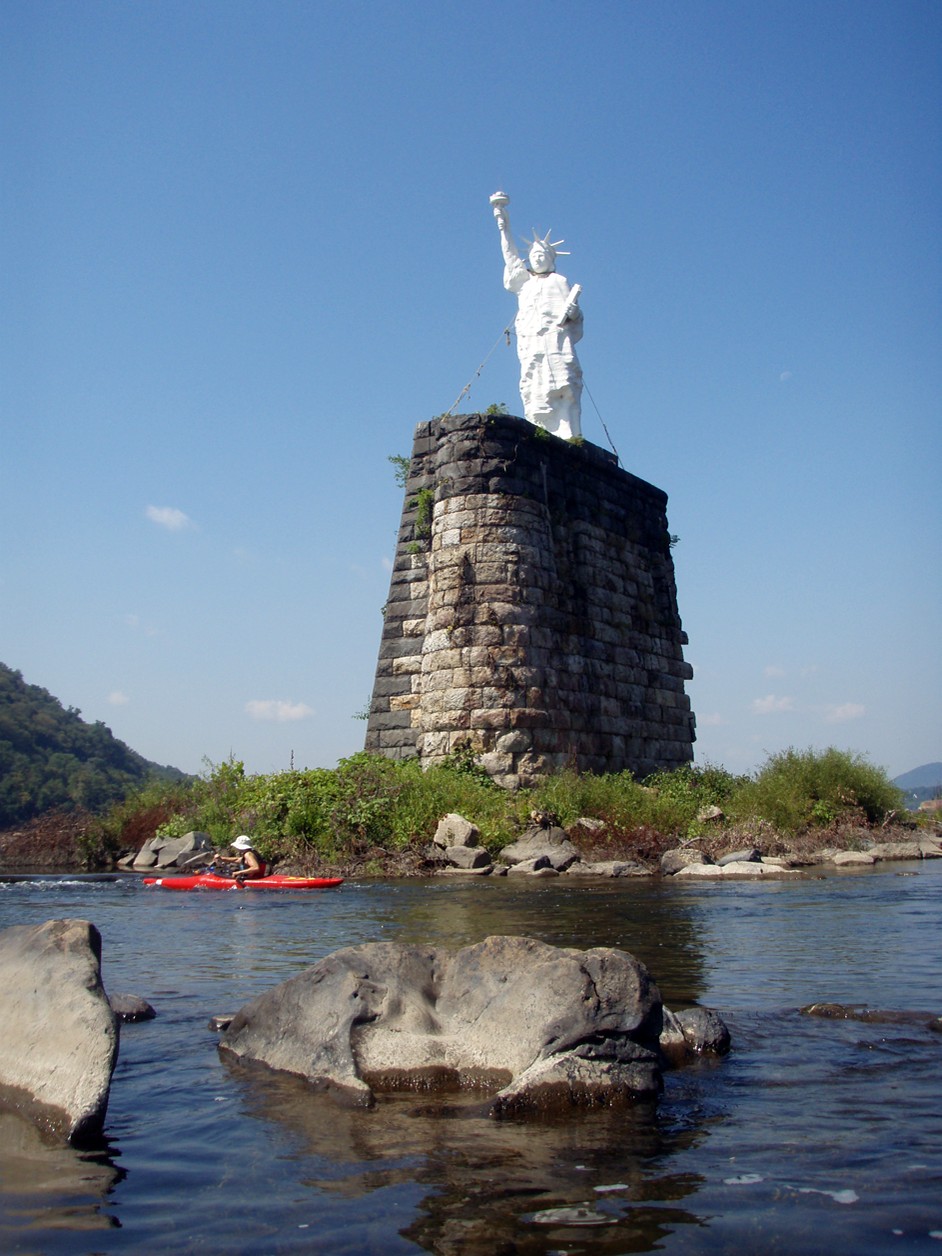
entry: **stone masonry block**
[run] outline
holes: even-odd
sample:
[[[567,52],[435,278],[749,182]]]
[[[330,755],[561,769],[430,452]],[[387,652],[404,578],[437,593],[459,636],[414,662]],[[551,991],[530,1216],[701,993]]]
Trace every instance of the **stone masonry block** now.
[[[422,654],[414,654],[400,657],[392,660],[392,671],[393,675],[409,675],[421,671],[422,667]]]

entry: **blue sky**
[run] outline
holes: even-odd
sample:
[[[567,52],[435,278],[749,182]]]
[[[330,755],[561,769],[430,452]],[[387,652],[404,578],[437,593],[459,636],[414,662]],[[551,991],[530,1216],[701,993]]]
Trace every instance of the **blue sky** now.
[[[254,772],[329,765],[360,748],[402,498],[387,457],[410,452],[414,425],[451,407],[512,317],[488,194],[506,189],[515,236],[552,229],[571,251],[559,268],[583,288],[584,435],[668,493],[681,615],[689,635],[698,759],[746,772],[783,747],[841,746],[899,773],[942,755],[940,440],[941,7],[936,0],[653,0],[571,4],[239,0],[7,1],[0,11],[3,317],[0,369],[0,658],[152,759],[194,771],[235,754]],[[515,351],[500,342],[461,408],[519,407]]]

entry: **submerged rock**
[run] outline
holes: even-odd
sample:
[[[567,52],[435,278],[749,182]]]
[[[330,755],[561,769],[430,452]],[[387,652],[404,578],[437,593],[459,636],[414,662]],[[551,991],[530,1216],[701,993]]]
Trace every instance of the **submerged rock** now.
[[[893,1025],[924,1026],[936,1032],[942,1030],[942,1018],[937,1013],[925,1011],[874,1009],[864,1005],[845,1005],[827,1002],[822,1002],[804,1006],[799,1009],[801,1014],[825,1019],[848,1020],[870,1023]]]
[[[119,1020],[125,1022],[138,1022],[155,1018],[156,1012],[152,1005],[138,995],[118,993],[110,996],[109,1001],[112,1008]]]
[[[664,1025],[660,1039],[661,1047],[669,1058],[680,1064],[690,1055],[698,1056],[706,1054],[724,1055],[730,1049],[730,1037],[727,1027],[718,1014],[711,1008],[695,1007],[674,1013],[664,1008]]]
[[[297,1075],[356,1104],[370,1104],[379,1091],[481,1089],[490,1115],[623,1102],[659,1093],[664,1059],[660,1042],[664,1016],[659,991],[645,968],[631,954],[610,948],[560,949],[528,938],[496,936],[453,953],[439,948],[377,943],[339,950],[242,1008],[222,1032],[220,1051]]]

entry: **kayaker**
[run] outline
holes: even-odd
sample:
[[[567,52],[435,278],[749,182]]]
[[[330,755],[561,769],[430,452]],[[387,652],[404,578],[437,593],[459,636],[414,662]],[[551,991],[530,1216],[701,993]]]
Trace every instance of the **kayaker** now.
[[[231,873],[236,881],[241,882],[246,879],[263,878],[268,872],[267,864],[252,846],[251,839],[246,835],[240,835],[229,844],[239,853],[233,856],[217,856],[217,862],[224,864],[237,864],[238,868]]]

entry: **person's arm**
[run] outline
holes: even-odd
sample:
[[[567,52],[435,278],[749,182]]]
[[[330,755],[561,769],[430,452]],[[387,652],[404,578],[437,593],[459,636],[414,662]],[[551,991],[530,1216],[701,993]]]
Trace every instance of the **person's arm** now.
[[[520,263],[520,258],[510,233],[509,214],[507,208],[510,199],[501,193],[496,193],[491,198],[494,215],[501,236],[501,245],[505,266],[512,267],[515,262]]]

